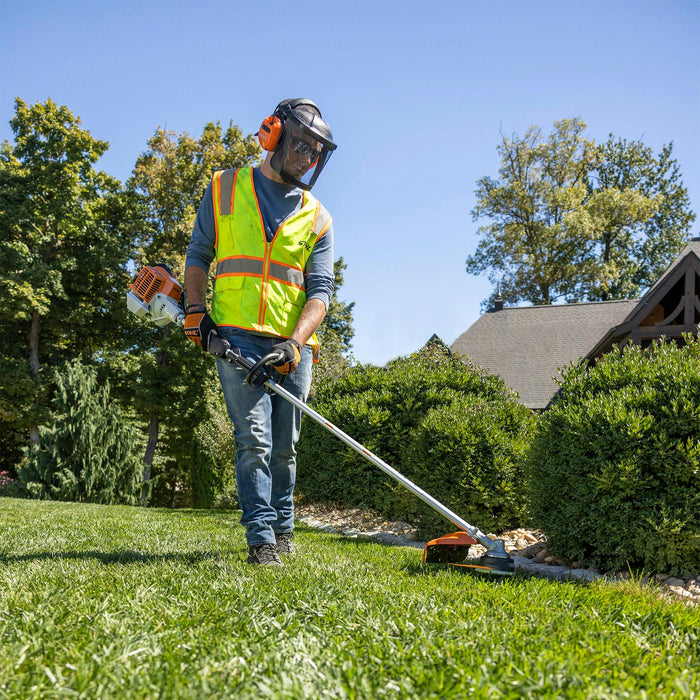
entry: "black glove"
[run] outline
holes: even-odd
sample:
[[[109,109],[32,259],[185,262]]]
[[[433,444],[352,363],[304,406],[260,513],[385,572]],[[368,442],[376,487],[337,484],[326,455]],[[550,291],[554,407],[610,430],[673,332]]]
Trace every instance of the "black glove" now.
[[[207,312],[205,305],[193,305],[187,307],[184,326],[185,336],[206,351],[209,349],[209,344],[211,336],[218,336],[218,330],[216,325]]]
[[[294,372],[301,359],[301,347],[298,342],[291,338],[281,343],[277,344],[272,347],[270,353],[280,353],[280,359],[272,365],[280,374],[288,374]]]

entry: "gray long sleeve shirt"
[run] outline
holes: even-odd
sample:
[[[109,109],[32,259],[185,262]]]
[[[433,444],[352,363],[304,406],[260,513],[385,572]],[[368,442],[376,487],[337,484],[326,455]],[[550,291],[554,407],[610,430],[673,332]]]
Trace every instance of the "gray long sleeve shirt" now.
[[[287,218],[299,210],[302,206],[303,192],[300,188],[276,182],[264,176],[256,167],[253,171],[253,180],[261,212],[267,240],[271,241],[279,227]],[[328,308],[334,285],[333,253],[333,224],[316,243],[308,259],[304,273],[307,299],[321,299]],[[210,183],[199,207],[186,256],[186,267],[196,265],[208,272],[210,266],[215,257],[216,232],[211,187]]]

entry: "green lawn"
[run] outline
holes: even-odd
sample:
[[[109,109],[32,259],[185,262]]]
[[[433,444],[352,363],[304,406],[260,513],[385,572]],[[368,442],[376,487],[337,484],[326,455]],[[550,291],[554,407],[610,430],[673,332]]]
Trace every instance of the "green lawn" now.
[[[524,577],[485,579],[456,570],[424,567],[418,549],[384,547],[298,527],[297,553],[282,570],[247,566],[243,534],[236,512],[175,511],[0,499],[0,698],[361,698],[689,698],[700,697],[700,608],[659,598],[658,591],[634,582],[585,585]]]

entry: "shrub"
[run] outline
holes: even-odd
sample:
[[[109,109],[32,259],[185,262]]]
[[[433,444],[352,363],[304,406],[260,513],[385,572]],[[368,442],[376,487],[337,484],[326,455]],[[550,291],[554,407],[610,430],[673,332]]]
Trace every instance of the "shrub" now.
[[[335,381],[326,379],[318,383],[312,407],[408,478],[469,521],[488,522],[495,528],[514,525],[524,511],[525,496],[520,486],[522,439],[534,419],[528,410],[521,407],[500,379],[435,346],[410,356],[393,361],[384,368],[357,365]],[[399,484],[315,422],[304,421],[297,464],[299,492],[312,501],[336,501],[347,506],[364,506],[376,508],[388,517],[417,519],[423,536],[445,532],[445,521]],[[465,489],[483,490],[480,495],[465,493]],[[436,488],[441,497],[429,491]]]
[[[55,374],[56,390],[53,400],[52,423],[39,427],[40,447],[32,446],[26,449],[26,459],[18,471],[21,491],[26,495],[35,498],[102,503],[106,504],[119,503],[135,504],[140,496],[142,464],[140,458],[136,430],[123,414],[118,404],[111,400],[109,382],[99,387],[95,370],[82,364],[79,360],[73,360]]]
[[[0,497],[10,497],[15,495],[16,485],[16,480],[12,478],[9,472],[5,471],[0,471]]]
[[[530,456],[530,495],[532,516],[548,537],[550,551],[568,561],[580,560],[605,570],[642,567],[648,572],[694,573],[700,570],[700,344],[688,336],[686,346],[679,348],[673,344],[658,344],[648,353],[633,345],[605,357],[589,370],[583,364],[570,367],[565,373],[559,398],[543,419]]]
[[[207,400],[208,417],[195,428],[192,443],[192,454],[190,476],[193,508],[237,508],[237,495],[234,464],[235,458],[235,442],[233,434],[233,425],[228,416],[222,392],[218,384],[209,389]]]
[[[434,409],[427,414],[412,442],[410,461],[423,489],[470,523],[487,532],[495,532],[524,525],[527,519],[523,467],[534,425],[534,415],[527,409],[513,400],[485,401],[479,396],[468,394],[455,398],[450,404]],[[419,532],[426,538],[445,532],[444,518],[422,503],[418,512]]]

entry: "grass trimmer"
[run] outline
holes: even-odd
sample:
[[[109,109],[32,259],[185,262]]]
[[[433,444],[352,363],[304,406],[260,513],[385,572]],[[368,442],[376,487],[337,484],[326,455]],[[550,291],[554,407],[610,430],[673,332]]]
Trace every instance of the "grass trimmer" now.
[[[253,388],[264,387],[266,391],[278,394],[414,494],[432,508],[461,529],[426,543],[423,556],[423,562],[445,564],[481,572],[499,575],[511,575],[514,571],[514,561],[506,550],[504,540],[492,540],[477,528],[468,523],[392,467],[284,388],[269,375],[268,367],[279,360],[277,353],[270,353],[253,362],[244,357],[222,337],[211,338],[209,345],[209,353],[247,370],[246,382]],[[127,308],[138,316],[147,318],[160,327],[172,322],[180,326],[184,325],[183,290],[166,265],[156,265],[143,268],[130,286],[130,290],[127,294]],[[486,553],[478,559],[468,559],[469,547],[479,543],[487,549]]]

